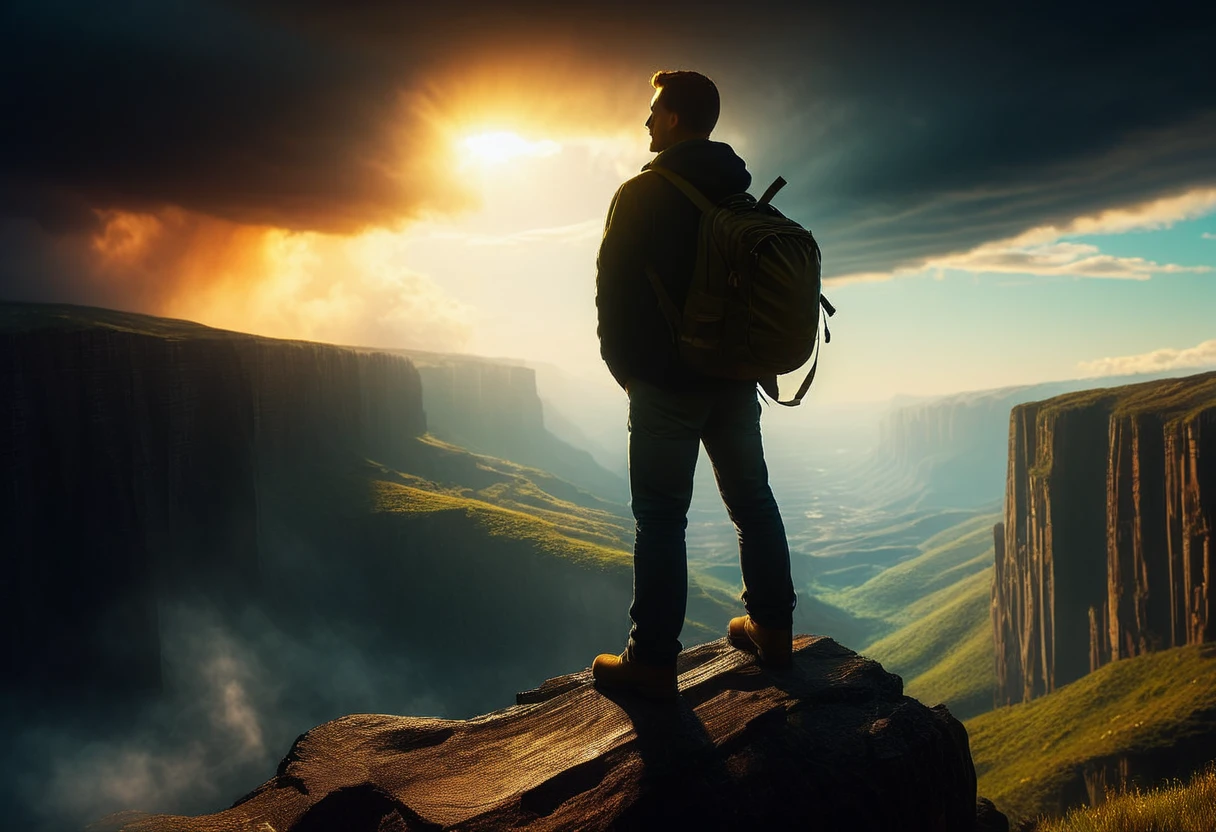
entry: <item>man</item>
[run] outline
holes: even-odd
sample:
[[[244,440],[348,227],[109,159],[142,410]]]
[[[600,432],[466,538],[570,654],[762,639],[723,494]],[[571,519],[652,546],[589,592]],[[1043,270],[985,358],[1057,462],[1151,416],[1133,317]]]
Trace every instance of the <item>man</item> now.
[[[748,189],[752,179],[744,163],[727,144],[708,139],[720,112],[718,89],[708,77],[692,71],[656,72],[648,127],[654,159],[620,187],[612,200],[597,261],[597,304],[602,358],[629,398],[629,476],[636,527],[634,593],[630,614],[633,623],[626,650],[620,655],[600,654],[591,665],[597,686],[629,690],[652,699],[672,701],[678,697],[676,664],[687,601],[686,525],[700,445],[704,442],[722,496],[738,532],[746,614],[728,622],[730,643],[756,654],[763,665],[780,668],[790,665],[793,611],[797,601],[790,574],[790,557],[783,522],[769,486],[760,433],[757,382],[712,378],[696,373],[681,362],[674,337],[646,271],[650,265],[678,308],[682,310],[694,270],[701,212],[676,186],[650,168],[663,167],[681,175],[713,202]]]

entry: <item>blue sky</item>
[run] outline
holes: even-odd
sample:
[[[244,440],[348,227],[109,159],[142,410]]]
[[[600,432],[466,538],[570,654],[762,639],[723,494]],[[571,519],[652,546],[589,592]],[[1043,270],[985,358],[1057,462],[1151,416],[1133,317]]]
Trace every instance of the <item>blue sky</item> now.
[[[1216,240],[1203,238],[1202,233],[1216,234],[1216,213],[1161,230],[1067,237],[1070,241],[1093,244],[1108,254],[1213,269],[1208,273],[1159,275],[1143,281],[1032,274],[995,274],[948,270],[941,279],[920,276],[897,278],[884,282],[856,283],[825,289],[841,310],[833,321],[834,341],[824,353],[823,386],[840,387],[845,398],[867,398],[854,379],[844,380],[838,376],[871,375],[885,379],[877,399],[893,392],[926,394],[1086,376],[1081,363],[1106,358],[1139,355],[1163,348],[1186,349],[1216,338]],[[894,379],[887,367],[899,367]]]

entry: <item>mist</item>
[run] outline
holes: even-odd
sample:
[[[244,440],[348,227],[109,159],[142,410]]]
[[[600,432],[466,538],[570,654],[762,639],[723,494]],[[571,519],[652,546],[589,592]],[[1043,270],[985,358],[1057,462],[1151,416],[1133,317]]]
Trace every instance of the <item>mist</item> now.
[[[477,711],[438,692],[406,654],[388,649],[364,629],[338,621],[312,624],[302,632],[286,632],[260,609],[251,605],[231,615],[196,599],[161,606],[163,694],[115,705],[94,700],[66,721],[61,710],[51,722],[34,702],[9,702],[6,712],[2,799],[14,828],[49,831],[80,827],[110,813],[128,810],[198,815],[222,810],[272,776],[276,766],[298,735],[320,723],[351,713],[390,713],[461,718]]]

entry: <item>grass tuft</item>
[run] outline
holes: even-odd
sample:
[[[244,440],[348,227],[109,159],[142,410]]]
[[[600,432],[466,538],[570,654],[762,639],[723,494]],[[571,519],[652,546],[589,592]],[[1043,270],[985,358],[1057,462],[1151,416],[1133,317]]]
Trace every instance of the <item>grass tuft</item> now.
[[[1206,769],[1193,775],[1188,785],[1178,782],[1171,786],[1143,791],[1138,788],[1123,792],[1108,792],[1104,803],[1098,806],[1074,809],[1061,819],[1040,821],[1034,828],[1035,832],[1216,832],[1216,767],[1209,765]]]

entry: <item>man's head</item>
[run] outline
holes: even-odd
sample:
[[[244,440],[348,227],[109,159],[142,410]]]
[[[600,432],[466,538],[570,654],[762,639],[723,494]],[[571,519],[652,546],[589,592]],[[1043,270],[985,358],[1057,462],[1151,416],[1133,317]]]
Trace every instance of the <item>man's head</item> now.
[[[651,103],[651,114],[646,123],[651,136],[650,152],[661,152],[681,141],[694,138],[708,138],[718,120],[720,109],[719,93],[712,80],[702,74],[691,71],[659,71],[652,76],[651,83],[655,90]]]

